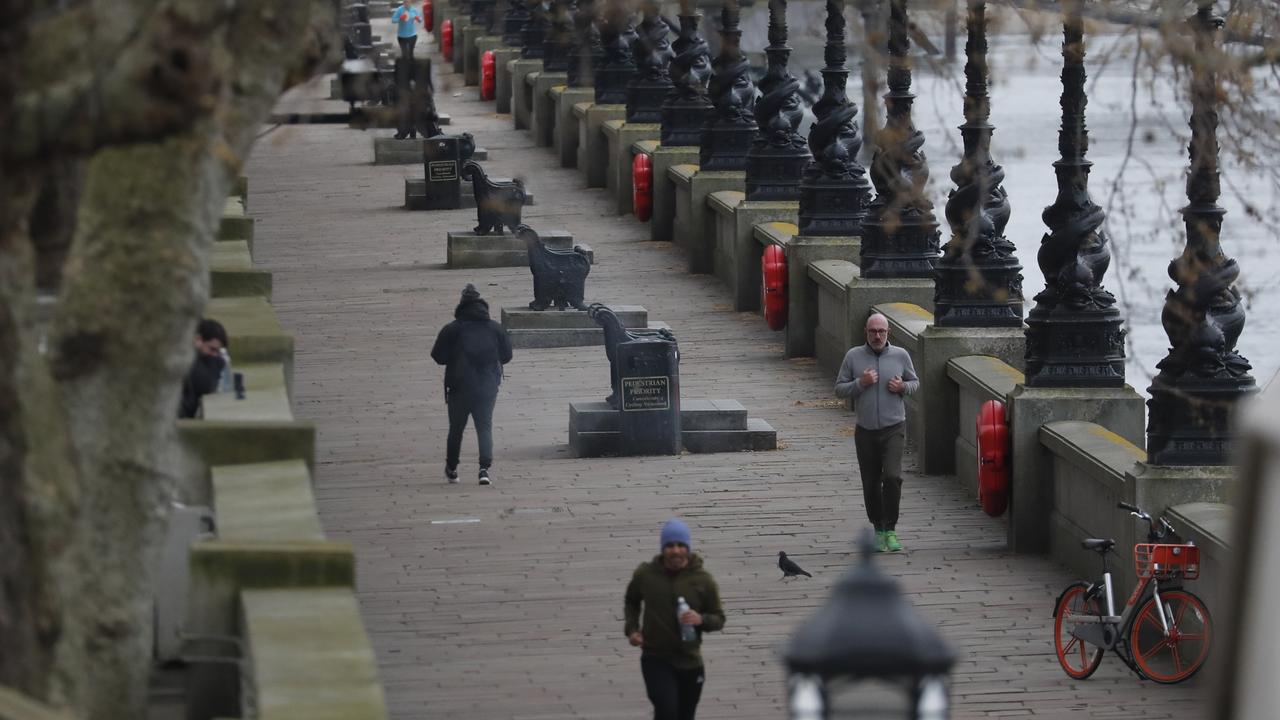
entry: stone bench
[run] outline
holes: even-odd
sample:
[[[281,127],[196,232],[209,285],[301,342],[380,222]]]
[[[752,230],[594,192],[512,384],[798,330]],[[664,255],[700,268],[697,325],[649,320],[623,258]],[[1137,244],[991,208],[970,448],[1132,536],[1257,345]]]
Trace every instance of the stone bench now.
[[[356,597],[349,588],[330,588],[243,591],[240,595],[242,626],[246,644],[245,693],[251,697],[259,720],[382,720],[388,717],[384,694],[377,677],[377,662],[362,622]]]
[[[707,453],[774,450],[777,446],[776,430],[762,419],[748,417],[746,408],[736,400],[718,399],[682,399],[680,405],[681,440],[684,447],[689,453]],[[612,408],[604,401],[576,402],[570,404],[569,441],[571,450],[576,457],[594,457],[619,454],[621,439],[621,412]]]
[[[271,271],[254,267],[248,241],[242,240],[215,242],[211,260],[211,297],[224,297],[259,296],[270,300],[273,282]]]

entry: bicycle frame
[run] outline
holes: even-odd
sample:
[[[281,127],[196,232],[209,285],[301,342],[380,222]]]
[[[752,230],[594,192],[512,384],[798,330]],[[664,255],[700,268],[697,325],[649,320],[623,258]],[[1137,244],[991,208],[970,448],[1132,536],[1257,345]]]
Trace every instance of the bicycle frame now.
[[[1090,644],[1112,650],[1125,635],[1123,631],[1131,621],[1134,613],[1144,599],[1149,587],[1160,616],[1163,631],[1167,637],[1169,630],[1165,607],[1159,593],[1159,581],[1155,578],[1141,578],[1129,596],[1121,614],[1116,616],[1112,576],[1110,570],[1105,570],[1102,583],[1093,583],[1086,592],[1086,599],[1093,599],[1102,594],[1105,599],[1106,616],[1075,617],[1065,620],[1075,626],[1071,631],[1072,635]]]

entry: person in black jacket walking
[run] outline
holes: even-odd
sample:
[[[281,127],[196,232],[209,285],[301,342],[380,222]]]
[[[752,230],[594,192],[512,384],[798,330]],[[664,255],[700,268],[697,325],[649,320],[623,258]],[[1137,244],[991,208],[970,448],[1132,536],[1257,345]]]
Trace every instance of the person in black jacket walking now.
[[[489,471],[493,460],[492,419],[498,390],[503,374],[502,366],[512,360],[512,348],[507,334],[498,323],[490,319],[488,306],[472,283],[466,285],[454,314],[456,318],[440,331],[431,353],[432,358],[439,364],[446,366],[444,382],[449,424],[445,475],[448,482],[458,483],[457,469],[463,434],[469,417],[474,419],[479,449],[479,483],[486,486],[492,483]]]

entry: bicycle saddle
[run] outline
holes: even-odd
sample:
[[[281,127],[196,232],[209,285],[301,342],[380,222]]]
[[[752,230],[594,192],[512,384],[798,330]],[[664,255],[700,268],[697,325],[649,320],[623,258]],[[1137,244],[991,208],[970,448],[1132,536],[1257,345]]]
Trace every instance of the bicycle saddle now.
[[[1090,538],[1082,541],[1082,547],[1086,549],[1094,550],[1095,552],[1104,553],[1113,548],[1116,544],[1114,539],[1106,539]]]

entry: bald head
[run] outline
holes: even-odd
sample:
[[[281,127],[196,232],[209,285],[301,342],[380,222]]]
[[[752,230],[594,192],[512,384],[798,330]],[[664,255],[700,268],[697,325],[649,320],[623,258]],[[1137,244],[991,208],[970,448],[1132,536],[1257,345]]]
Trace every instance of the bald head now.
[[[879,313],[873,313],[868,319],[865,326],[865,331],[867,342],[871,349],[877,353],[881,352],[887,344],[888,340],[888,322],[886,317]]]

